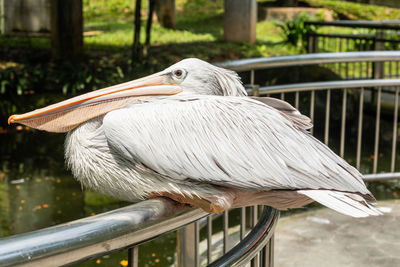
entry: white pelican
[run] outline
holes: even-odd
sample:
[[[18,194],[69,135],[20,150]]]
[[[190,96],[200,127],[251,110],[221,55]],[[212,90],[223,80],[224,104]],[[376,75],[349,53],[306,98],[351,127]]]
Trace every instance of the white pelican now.
[[[120,199],[131,201],[162,196],[184,203],[199,207],[211,213],[235,207],[262,204],[281,209],[302,207],[314,200],[341,213],[356,217],[365,217],[369,215],[379,215],[380,211],[371,204],[375,200],[364,184],[360,173],[306,131],[312,126],[310,120],[286,102],[271,98],[252,99],[248,97],[239,77],[235,72],[217,67],[198,59],[191,58],[183,60],[158,73],[140,79],[84,94],[22,115],[11,115],[9,123],[17,122],[38,129],[53,132],[68,132],[65,144],[66,161],[74,176],[85,186]]]

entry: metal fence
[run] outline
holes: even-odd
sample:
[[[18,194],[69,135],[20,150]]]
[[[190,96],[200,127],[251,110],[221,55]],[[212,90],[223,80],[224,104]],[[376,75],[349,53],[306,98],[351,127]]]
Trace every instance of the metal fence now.
[[[332,27],[329,29],[335,29],[339,28],[343,29],[343,33],[328,33],[314,32],[310,32],[308,35],[307,53],[328,52],[339,52],[360,51],[383,50],[396,50],[400,49],[400,20],[380,21],[363,21],[343,20],[341,21],[323,22],[311,21],[305,22],[305,25],[312,25],[318,28],[323,27]]]
[[[223,213],[224,219],[224,247],[223,256],[216,260],[212,261],[213,243],[212,228],[213,216],[209,216],[203,211],[182,206],[177,206],[171,201],[164,199],[153,199],[98,215],[41,230],[0,239],[0,266],[59,266],[75,264],[122,250],[127,250],[129,266],[138,266],[139,245],[145,242],[175,230],[179,230],[178,255],[178,266],[243,266],[250,262],[254,266],[273,266],[273,234],[279,215],[278,211],[267,206],[258,217],[258,206],[250,208],[252,221],[246,224],[246,208],[241,209],[242,214],[239,243],[228,251],[228,246],[230,237],[228,233],[228,211]],[[201,257],[199,245],[200,241],[199,231],[202,226],[207,226],[207,248],[205,252],[205,260],[200,261]]]
[[[178,231],[177,260],[179,266],[244,266],[248,263],[252,266],[273,266],[273,234],[279,215],[276,210],[266,207],[260,212],[260,207],[241,208],[239,234],[235,241],[230,235],[229,210],[220,215],[223,219],[223,232],[221,255],[217,254],[217,241],[213,232],[216,216],[208,216],[202,211],[185,207],[178,207],[168,200],[153,199],[120,209],[61,225],[33,232],[0,239],[0,266],[21,265],[37,266],[68,265],[84,261],[121,250],[127,250],[129,257],[129,266],[138,266],[138,256],[141,244],[172,231]],[[349,64],[363,62],[370,64],[392,62],[398,64],[400,60],[400,52],[386,52],[328,53],[270,58],[247,59],[221,63],[221,66],[239,71],[248,87],[248,92],[252,95],[278,97],[291,103],[304,114],[310,116],[315,126],[311,132],[365,174],[365,181],[387,180],[400,178],[400,158],[397,154],[398,138],[398,104],[400,79],[371,79],[367,77],[334,81],[315,81],[308,83],[279,84],[271,86],[256,82],[265,80],[262,71],[268,69],[310,65]],[[206,236],[200,239],[200,229],[206,229]],[[201,249],[200,243],[207,243]]]
[[[368,68],[361,68],[357,75],[346,75],[342,72],[337,76],[342,80],[330,81],[314,81],[306,83],[299,83],[271,85],[257,83],[265,78],[256,76],[263,74],[265,69],[276,69],[294,66],[301,68],[310,65],[317,65],[321,67],[332,66],[336,64],[346,64],[350,70],[352,64],[364,64],[363,66],[372,66],[378,63],[385,66],[383,74],[385,78],[399,77],[398,67],[394,68],[390,64],[398,66],[400,62],[400,51],[373,51],[371,52],[352,52],[312,54],[270,58],[248,59],[221,63],[220,66],[234,70],[239,71],[248,87],[249,94],[260,96],[271,96],[286,100],[312,119],[315,127],[310,131],[313,134],[365,174],[369,174],[368,180],[395,178],[399,174],[394,172],[400,170],[399,162],[400,158],[397,154],[398,138],[398,102],[400,79],[373,79]],[[379,172],[386,172],[387,174],[374,175]],[[286,72],[287,77],[291,74]]]
[[[365,79],[396,78],[400,78],[400,51],[372,51],[368,52],[354,52],[320,53],[288,56],[264,58],[247,59],[224,62],[218,65],[238,71],[245,84],[256,84],[262,86],[322,81],[354,80]]]

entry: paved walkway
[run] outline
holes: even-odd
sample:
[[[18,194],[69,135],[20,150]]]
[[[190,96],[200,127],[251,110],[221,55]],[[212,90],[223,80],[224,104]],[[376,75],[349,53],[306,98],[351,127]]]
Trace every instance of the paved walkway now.
[[[277,226],[275,238],[275,267],[334,267],[343,266],[350,267],[369,266],[389,267],[400,266],[400,200],[378,202],[380,206],[392,211],[382,216],[357,219],[342,215],[326,208],[322,208],[280,219]]]

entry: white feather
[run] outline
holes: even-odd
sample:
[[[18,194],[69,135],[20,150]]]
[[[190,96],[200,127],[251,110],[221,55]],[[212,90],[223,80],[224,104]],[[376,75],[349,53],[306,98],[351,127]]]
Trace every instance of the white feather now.
[[[379,209],[373,206],[367,202],[364,198],[357,194],[353,193],[342,192],[327,190],[299,190],[298,193],[305,195],[313,199],[321,204],[326,206],[339,212],[343,214],[358,218],[362,217],[366,217],[370,215],[378,216],[382,214]]]

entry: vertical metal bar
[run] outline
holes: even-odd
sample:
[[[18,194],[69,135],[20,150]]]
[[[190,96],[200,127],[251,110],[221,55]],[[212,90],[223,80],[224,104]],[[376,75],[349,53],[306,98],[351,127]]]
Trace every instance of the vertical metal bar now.
[[[269,266],[272,267],[274,266],[274,233],[271,237],[270,241],[268,242],[270,243],[269,246]]]
[[[349,64],[349,78],[350,80],[350,75],[353,80],[355,76],[355,64],[357,64],[352,62],[350,63]],[[350,70],[351,68],[351,72],[350,74]]]
[[[134,246],[134,247],[128,249],[128,266],[131,267],[137,267],[139,266],[138,263],[139,248],[138,246]]]
[[[241,209],[241,214],[240,219],[241,217],[240,228],[240,240],[243,240],[246,234],[246,209],[247,208],[243,207]]]
[[[350,78],[349,77],[349,68],[348,64],[350,63],[346,62],[345,65],[345,71],[346,79]],[[350,51],[349,48],[349,44],[350,40],[348,37],[346,40],[346,50],[344,51]]]
[[[259,267],[259,262],[260,264],[259,260],[260,256],[259,258],[259,253],[257,253],[251,261],[251,267]]]
[[[253,228],[256,224],[258,220],[258,206],[256,205],[254,206],[252,206],[252,226]]]
[[[338,38],[339,40],[339,51],[337,52],[343,52],[342,49],[342,38]],[[338,66],[338,73],[341,77],[342,76],[341,71],[341,64],[339,61]]]
[[[252,88],[253,92],[253,96],[258,97],[259,95],[259,85],[253,85]]]
[[[195,225],[195,246],[194,250],[195,254],[195,267],[199,267],[200,265],[199,245],[200,243],[200,229],[199,220],[194,223]]]
[[[360,66],[359,71],[359,76],[357,77],[362,78],[363,76],[363,69],[362,65],[363,67],[363,62],[359,62]]]
[[[257,224],[258,218],[258,206],[256,205],[254,206],[252,206],[252,227],[253,227]],[[259,254],[258,252],[252,260],[251,263],[251,267],[258,267],[259,265]]]
[[[341,52],[339,51],[339,47],[340,39],[338,38],[336,38],[335,51],[336,52]]]
[[[392,65],[393,61],[390,61],[386,63],[390,64],[389,65],[389,73],[388,77],[391,78],[392,76]]]
[[[313,53],[312,48],[313,40],[313,36],[310,34],[308,34],[308,42],[307,53]]]
[[[398,101],[399,91],[399,87],[396,87],[395,96],[394,118],[393,125],[393,138],[392,149],[391,168],[391,172],[394,172],[395,168],[396,149],[397,137],[398,118]]]
[[[379,142],[380,123],[381,99],[381,94],[382,88],[380,87],[378,88],[377,103],[376,121],[375,136],[374,154],[373,169],[373,173],[376,173],[377,171],[378,156]]]
[[[298,90],[295,94],[295,108],[298,109],[299,109],[299,94]]]
[[[199,227],[198,222],[195,222],[186,226],[178,231],[178,267],[192,266],[197,267],[199,263],[199,253],[198,249],[199,233]]]
[[[325,130],[324,141],[325,145],[328,145],[329,141],[329,128],[330,110],[330,105],[331,89],[327,89],[326,102],[326,106],[325,123]]]
[[[315,103],[314,105],[315,99],[315,91],[313,90],[311,91],[310,104],[310,118],[312,123],[314,123],[314,107]],[[314,128],[313,126],[310,130],[310,133],[313,134],[313,130]]]
[[[225,210],[224,212],[223,221],[223,225],[224,245],[223,250],[225,255],[229,249],[228,246],[229,245],[228,241],[229,236],[228,232],[229,226],[229,217],[228,210]]]
[[[358,126],[357,145],[356,166],[356,167],[359,171],[360,167],[361,151],[362,132],[363,116],[363,112],[364,94],[364,88],[361,88],[360,94],[359,105],[359,117]]]
[[[263,267],[267,267],[268,261],[268,254],[269,240],[266,245],[265,245],[261,251],[261,256],[260,265]]]
[[[280,95],[281,100],[285,100],[285,93],[283,92],[281,92],[281,97]]]
[[[345,135],[346,117],[347,96],[347,89],[346,87],[343,91],[342,110],[342,115],[341,130],[340,149],[340,155],[343,159],[344,155]]]
[[[254,85],[254,73],[255,75],[254,70],[253,68],[250,72],[250,84],[253,85]]]
[[[210,214],[207,218],[207,264],[210,264],[212,261],[212,217]]]

